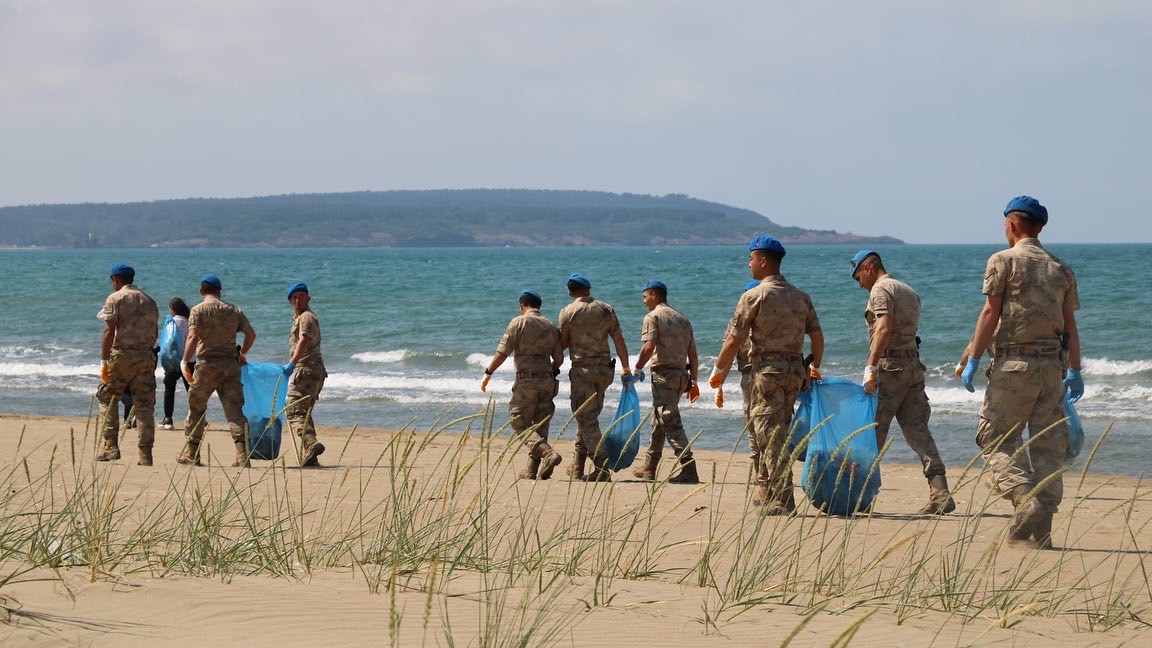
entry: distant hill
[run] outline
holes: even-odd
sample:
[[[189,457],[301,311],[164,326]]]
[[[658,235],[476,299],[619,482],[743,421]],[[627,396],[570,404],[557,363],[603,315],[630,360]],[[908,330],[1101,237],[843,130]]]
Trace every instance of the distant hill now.
[[[116,204],[50,204],[0,208],[0,246],[85,247],[125,248],[142,247],[335,247],[577,246],[719,244],[744,242],[759,234],[773,235],[786,243],[902,243],[893,237],[868,237],[779,225],[756,212],[677,194],[658,196],[581,191],[494,189],[395,191],[288,195],[230,199],[188,199]]]

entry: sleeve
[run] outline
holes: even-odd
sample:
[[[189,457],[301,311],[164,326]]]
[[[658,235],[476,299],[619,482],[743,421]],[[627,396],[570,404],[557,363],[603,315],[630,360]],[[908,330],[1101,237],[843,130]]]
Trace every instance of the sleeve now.
[[[1078,289],[1076,280],[1073,272],[1068,269],[1068,285],[1064,297],[1064,310],[1079,310],[1081,306],[1078,295]]]
[[[887,315],[890,313],[892,302],[892,296],[890,292],[878,286],[874,286],[870,292],[868,308],[877,316]]]
[[[238,322],[238,327],[237,332],[242,332],[250,330],[254,330],[251,325],[246,315],[241,309],[237,309],[239,315]]]
[[[571,309],[567,306],[560,311],[557,320],[561,343],[563,347],[569,347],[571,343],[571,332],[569,326],[571,319]]]
[[[805,332],[809,334],[812,333],[822,331],[822,329],[815,309],[810,297],[806,297],[807,306],[807,310],[805,326]]]
[[[650,311],[643,319],[641,331],[641,342],[655,342],[658,338],[658,329],[655,316]]]
[[[313,313],[308,312],[301,323],[300,334],[313,341],[319,339],[320,329],[318,318]]]
[[[190,312],[188,319],[188,329],[193,330],[198,328],[198,322],[200,313],[198,307],[194,307]]]
[[[518,318],[510,322],[497,347],[497,351],[509,355],[513,355],[518,341]]]
[[[746,292],[740,299],[728,326],[726,334],[734,334],[743,339],[747,339],[750,333],[757,308],[756,309],[755,296]]]
[[[118,311],[116,302],[111,294],[106,300],[102,311],[98,317],[108,323],[113,325],[117,323],[118,317]]]
[[[984,295],[995,296],[1003,296],[1006,292],[1006,284],[1008,276],[1007,269],[1001,255],[997,254],[992,256],[987,263],[985,273],[982,291]]]
[[[622,330],[617,315],[612,307],[608,306],[609,323],[608,332],[609,337],[615,337],[617,334],[622,335]]]

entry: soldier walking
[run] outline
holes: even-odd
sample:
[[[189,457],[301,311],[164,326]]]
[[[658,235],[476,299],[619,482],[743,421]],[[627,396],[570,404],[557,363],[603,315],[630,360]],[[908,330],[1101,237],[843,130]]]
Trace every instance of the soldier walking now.
[[[321,352],[321,340],[319,320],[310,307],[310,294],[306,283],[296,283],[289,288],[288,299],[294,309],[289,341],[290,357],[283,369],[289,380],[287,395],[286,419],[290,428],[301,436],[301,467],[319,467],[318,457],[326,449],[317,439],[313,416],[314,408],[324,384],[327,375]]]

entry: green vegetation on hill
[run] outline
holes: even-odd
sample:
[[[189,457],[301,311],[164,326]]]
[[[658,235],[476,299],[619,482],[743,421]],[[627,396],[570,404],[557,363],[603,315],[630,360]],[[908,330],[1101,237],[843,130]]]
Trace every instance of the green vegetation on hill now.
[[[452,246],[716,244],[742,242],[758,234],[768,234],[789,242],[900,242],[889,237],[865,237],[779,225],[755,212],[680,195],[654,196],[586,191],[479,189],[465,190],[399,191],[290,195],[232,199],[191,199],[115,204],[51,204],[0,208],[0,246],[87,247],[131,248],[138,247]]]

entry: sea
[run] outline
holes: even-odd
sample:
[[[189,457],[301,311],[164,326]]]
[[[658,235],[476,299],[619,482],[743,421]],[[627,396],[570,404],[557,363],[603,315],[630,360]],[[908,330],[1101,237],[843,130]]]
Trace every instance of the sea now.
[[[542,312],[553,321],[568,299],[564,283],[571,272],[584,273],[593,283],[593,295],[615,306],[632,356],[639,350],[643,284],[657,277],[669,286],[669,303],[692,320],[705,380],[720,348],[723,332],[749,275],[745,246],[675,247],[229,249],[0,249],[0,273],[7,277],[0,314],[0,412],[39,415],[88,416],[98,381],[102,322],[95,318],[111,288],[107,275],[112,263],[127,263],[137,268],[137,285],[156,300],[163,313],[174,295],[197,304],[199,277],[210,272],[222,278],[224,299],[243,307],[258,334],[248,359],[259,362],[286,363],[292,310],[285,292],[294,281],[307,282],[322,328],[323,352],[329,376],[315,414],[319,426],[431,429],[493,407],[502,425],[514,376],[511,360],[497,371],[486,394],[479,390],[481,378],[508,321],[518,313],[517,297],[524,288],[539,291],[544,301]],[[1076,406],[1088,437],[1082,463],[1100,436],[1109,431],[1088,469],[1093,473],[1140,476],[1152,468],[1152,286],[1147,270],[1152,244],[1054,244],[1047,247],[1075,270],[1083,307],[1076,315],[1082,339],[1085,395]],[[876,247],[892,275],[914,286],[922,298],[921,355],[927,369],[933,433],[948,466],[959,468],[977,456],[974,435],[985,379],[978,375],[976,394],[967,393],[953,373],[983,304],[982,281],[986,258],[1005,245],[897,245]],[[839,245],[792,245],[783,263],[784,277],[811,295],[826,337],[825,375],[861,377],[869,338],[863,316],[866,294],[850,277],[849,260],[858,248]],[[685,426],[700,447],[744,454],[740,392],[734,374],[727,385],[725,407],[719,410],[707,385],[696,404],[682,403]],[[553,435],[571,441],[575,427],[564,425],[569,408],[567,376],[562,376]],[[887,462],[918,463],[895,431]],[[610,391],[602,421],[607,424],[619,398],[619,382]],[[175,415],[181,421],[187,410],[181,388]],[[640,383],[641,403],[649,402],[649,383]],[[208,417],[223,419],[214,397]]]

